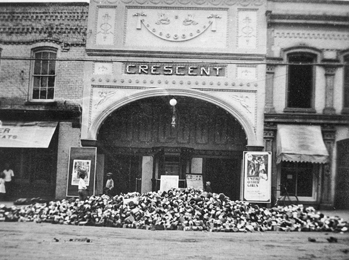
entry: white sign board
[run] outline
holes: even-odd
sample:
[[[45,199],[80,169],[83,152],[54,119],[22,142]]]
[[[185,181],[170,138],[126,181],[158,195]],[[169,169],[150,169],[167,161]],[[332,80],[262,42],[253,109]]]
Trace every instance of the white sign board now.
[[[160,181],[160,191],[168,191],[170,189],[174,188],[178,188],[179,178],[179,176],[177,175],[162,175]]]
[[[201,174],[186,174],[187,188],[202,189],[203,189],[203,179]]]
[[[244,152],[244,191],[243,196],[244,200],[251,202],[262,202],[267,203],[271,202],[271,152]]]

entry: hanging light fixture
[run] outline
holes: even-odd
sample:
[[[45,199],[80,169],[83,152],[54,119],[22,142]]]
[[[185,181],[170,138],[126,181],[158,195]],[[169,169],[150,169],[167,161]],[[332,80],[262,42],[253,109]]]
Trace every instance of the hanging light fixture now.
[[[177,103],[177,100],[174,98],[172,98],[169,102],[172,107],[173,114],[172,116],[172,120],[171,124],[173,128],[174,127],[176,126],[176,111],[175,107]]]

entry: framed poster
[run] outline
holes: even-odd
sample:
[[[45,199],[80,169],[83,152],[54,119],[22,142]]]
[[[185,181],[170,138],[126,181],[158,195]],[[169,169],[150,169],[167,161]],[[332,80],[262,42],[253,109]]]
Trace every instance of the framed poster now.
[[[95,182],[96,168],[97,148],[93,147],[71,147],[69,157],[68,173],[67,184],[67,190],[66,197],[73,197],[78,196],[78,186],[80,173],[85,173],[85,178],[84,178],[88,191],[88,195],[90,196],[95,194]]]
[[[177,175],[161,175],[160,184],[160,191],[168,191],[169,189],[176,188],[178,189],[179,176]]]
[[[271,203],[271,152],[244,152],[243,192],[243,200],[251,202],[262,203]]]
[[[201,174],[186,174],[186,176],[187,188],[202,189],[203,189],[203,179]]]

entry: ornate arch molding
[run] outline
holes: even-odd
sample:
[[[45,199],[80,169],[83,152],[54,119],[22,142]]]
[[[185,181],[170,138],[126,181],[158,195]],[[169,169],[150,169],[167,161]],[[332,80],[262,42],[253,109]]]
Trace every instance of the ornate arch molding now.
[[[287,62],[287,57],[289,54],[296,53],[309,53],[314,55],[315,57],[316,55],[316,62],[319,63],[321,59],[323,53],[322,50],[319,49],[314,47],[301,45],[297,45],[299,46],[294,46],[287,48],[282,49],[280,55],[284,62]]]
[[[345,60],[345,58],[349,58],[349,49],[345,49],[345,50],[340,51],[340,53],[339,53],[341,61],[344,62]]]
[[[158,96],[183,96],[193,98],[195,98],[212,103],[220,107],[228,112],[236,118],[242,126],[248,139],[248,146],[256,145],[256,137],[252,123],[235,107],[233,103],[229,104],[223,101],[218,98],[208,95],[200,91],[190,89],[161,89],[157,88],[143,91],[126,97],[114,103],[109,106],[98,115],[92,123],[89,130],[89,135],[92,140],[97,140],[98,131],[104,120],[114,111],[123,106],[127,104],[141,99]]]

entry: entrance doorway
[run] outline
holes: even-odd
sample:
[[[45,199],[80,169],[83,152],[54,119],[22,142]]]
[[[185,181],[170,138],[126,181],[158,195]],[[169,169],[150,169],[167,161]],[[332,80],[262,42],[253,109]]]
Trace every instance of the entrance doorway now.
[[[110,171],[114,173],[115,179],[116,192],[139,191],[137,187],[145,187],[141,182],[146,179],[148,188],[155,191],[159,188],[158,182],[161,175],[179,175],[180,187],[185,187],[185,179],[187,173],[202,174],[204,179],[210,179],[214,192],[221,192],[234,199],[238,199],[240,192],[240,183],[241,163],[243,152],[246,148],[247,140],[245,132],[242,126],[233,116],[223,109],[208,102],[193,98],[183,97],[164,96],[143,99],[128,104],[115,111],[104,121],[99,130],[98,139],[99,152],[105,154],[104,174]],[[177,102],[175,112],[169,102],[172,98],[176,98]],[[154,167],[142,165],[145,157],[150,160]],[[191,172],[191,166],[192,158],[197,158],[194,168],[196,172]],[[196,165],[199,160],[201,165]]]
[[[238,200],[240,196],[240,187],[241,165],[241,160],[236,159],[220,158],[205,158],[204,162],[205,164],[205,170],[204,177],[205,181],[210,181],[213,192],[218,193],[223,193],[231,199],[234,200]]]

